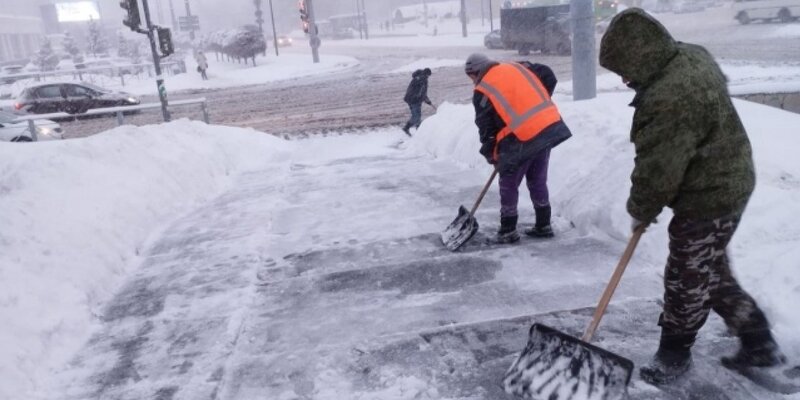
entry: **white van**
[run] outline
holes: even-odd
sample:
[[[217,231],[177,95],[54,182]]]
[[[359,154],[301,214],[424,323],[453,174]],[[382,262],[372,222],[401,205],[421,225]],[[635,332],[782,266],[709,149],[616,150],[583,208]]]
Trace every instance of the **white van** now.
[[[800,0],[737,0],[734,2],[735,18],[742,24],[747,24],[755,20],[789,22],[796,20],[800,17]]]

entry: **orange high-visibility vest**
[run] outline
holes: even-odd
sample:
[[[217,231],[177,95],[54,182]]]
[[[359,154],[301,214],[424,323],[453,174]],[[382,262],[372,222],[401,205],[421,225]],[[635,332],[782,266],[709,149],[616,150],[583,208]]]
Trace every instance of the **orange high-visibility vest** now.
[[[506,125],[497,135],[496,142],[513,133],[521,142],[530,140],[554,123],[558,122],[561,118],[559,111],[551,99],[547,91],[537,76],[521,64],[515,63],[500,63],[489,70],[475,89],[486,96],[491,102],[497,112]]]

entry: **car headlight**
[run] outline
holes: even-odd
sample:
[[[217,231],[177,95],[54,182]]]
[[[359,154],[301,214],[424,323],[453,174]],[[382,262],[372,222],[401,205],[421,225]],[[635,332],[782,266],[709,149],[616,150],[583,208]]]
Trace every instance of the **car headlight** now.
[[[50,136],[53,134],[53,130],[51,128],[38,126],[36,127],[37,133],[37,134],[42,135]]]
[[[136,104],[137,102],[138,104],[138,100],[136,98],[132,97],[128,97],[126,100],[130,103]]]

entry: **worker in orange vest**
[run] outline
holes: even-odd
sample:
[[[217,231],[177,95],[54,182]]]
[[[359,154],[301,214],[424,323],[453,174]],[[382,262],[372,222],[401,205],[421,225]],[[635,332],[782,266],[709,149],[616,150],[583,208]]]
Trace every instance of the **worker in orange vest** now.
[[[551,149],[571,137],[571,132],[563,121],[557,108],[551,99],[557,80],[551,69],[541,64],[507,62],[501,63],[491,60],[483,54],[476,53],[469,56],[465,65],[465,72],[475,85],[473,100],[476,115],[475,122],[479,129],[481,145],[480,153],[498,169],[501,207],[500,212],[500,227],[495,241],[499,243],[513,243],[521,239],[517,231],[519,186],[525,177],[536,217],[535,227],[525,230],[526,234],[533,237],[549,238],[554,236],[551,224],[551,209],[547,184],[547,174]]]

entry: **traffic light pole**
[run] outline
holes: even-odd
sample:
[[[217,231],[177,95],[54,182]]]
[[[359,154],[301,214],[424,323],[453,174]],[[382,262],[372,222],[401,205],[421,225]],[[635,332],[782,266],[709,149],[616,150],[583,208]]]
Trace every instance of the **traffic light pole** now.
[[[308,15],[308,19],[310,39],[310,44],[312,51],[312,57],[314,63],[319,63],[319,58],[318,49],[320,45],[320,40],[318,36],[317,28],[315,22],[315,17],[313,5],[313,0],[305,0]]]
[[[143,9],[144,13],[148,39],[149,39],[157,81],[157,87],[161,105],[163,117],[165,122],[169,122],[171,118],[168,109],[168,105],[166,89],[164,85],[164,81],[160,65],[160,57],[156,47],[155,33],[155,29],[151,22],[148,4],[148,0],[142,0]]]

